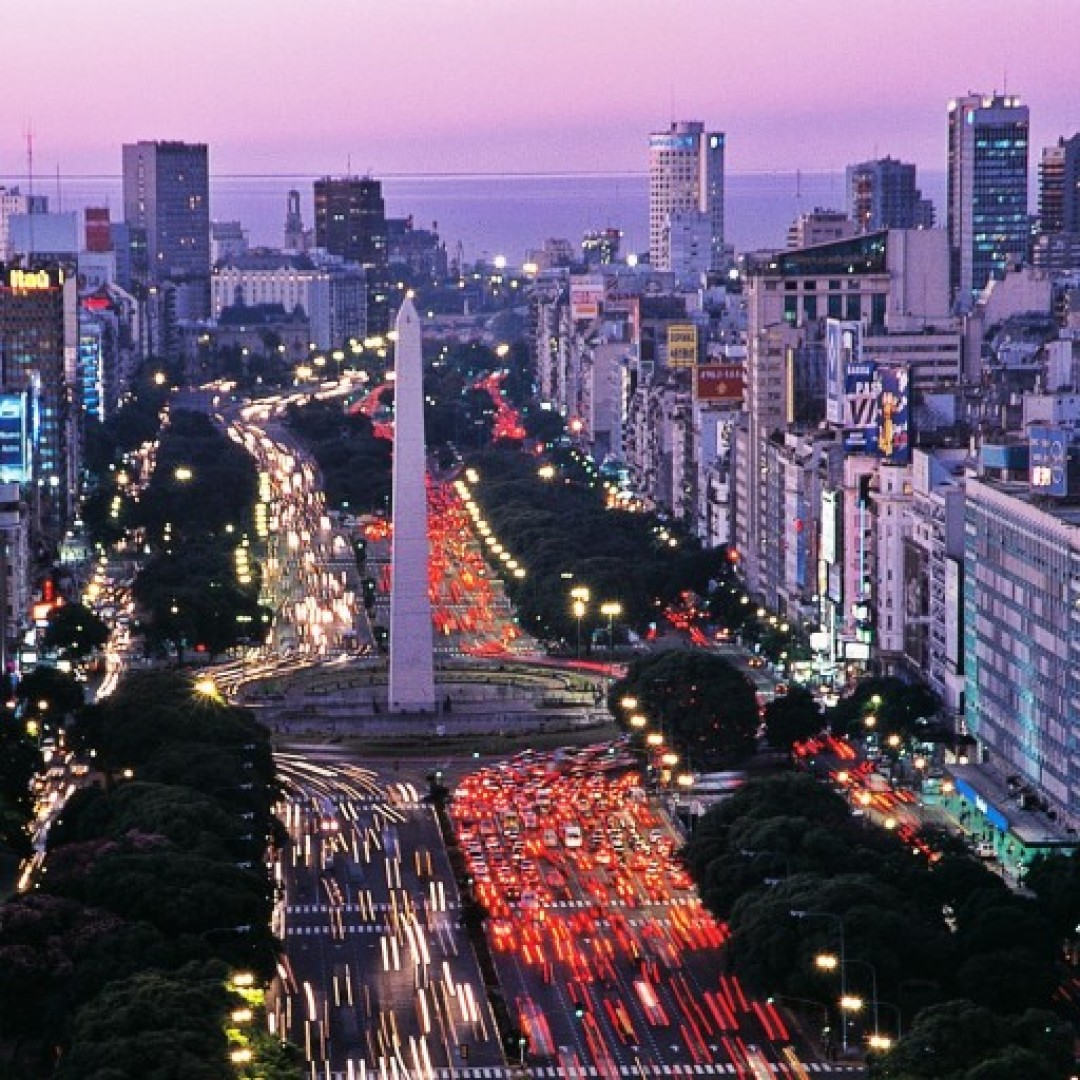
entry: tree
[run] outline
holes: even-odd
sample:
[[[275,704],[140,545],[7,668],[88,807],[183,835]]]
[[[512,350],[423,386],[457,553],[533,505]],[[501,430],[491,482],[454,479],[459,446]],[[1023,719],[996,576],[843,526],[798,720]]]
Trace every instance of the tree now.
[[[616,701],[626,694],[637,699],[640,710],[668,733],[669,741],[689,755],[695,764],[701,766],[735,764],[744,760],[753,750],[759,717],[756,695],[752,685],[743,673],[723,657],[697,650],[669,650],[632,661],[625,678],[613,686],[612,696]]]
[[[81,603],[64,603],[50,612],[42,641],[44,649],[58,653],[60,657],[74,663],[83,660],[90,654],[104,647],[109,638],[110,630],[105,622]]]
[[[25,675],[16,687],[16,698],[22,705],[26,715],[51,719],[58,722],[64,717],[78,712],[85,704],[85,695],[82,684],[71,674],[50,666],[39,665]]]
[[[231,999],[225,987],[225,971],[219,965],[193,965],[174,974],[146,972],[112,984],[78,1010],[73,1023],[71,1045],[55,1075],[58,1080],[103,1080],[128,1076],[156,1080],[168,1080],[181,1075],[187,1080],[228,1080],[237,1074],[228,1057],[228,1046],[223,1021]]]
[[[1047,1012],[1029,1011],[1014,1017],[1004,1017],[964,999],[955,999],[923,1010],[903,1038],[886,1054],[870,1058],[869,1076],[875,1080],[1045,1080],[1057,1080],[1067,1074],[1072,1064],[1072,1038],[1070,1025]]]
[[[776,697],[766,705],[764,715],[766,738],[772,747],[785,750],[790,754],[794,743],[802,741],[821,732],[824,721],[821,706],[809,688],[799,685],[792,685],[786,694]]]

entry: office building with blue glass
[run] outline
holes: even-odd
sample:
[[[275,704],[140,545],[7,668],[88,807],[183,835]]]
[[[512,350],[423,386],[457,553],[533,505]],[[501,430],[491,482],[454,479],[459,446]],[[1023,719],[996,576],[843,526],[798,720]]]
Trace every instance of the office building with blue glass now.
[[[950,275],[954,298],[963,309],[969,306],[991,278],[1003,278],[1007,266],[1027,256],[1030,240],[1028,195],[1029,110],[1015,97],[970,95],[950,101],[948,116],[947,224],[950,250]]]

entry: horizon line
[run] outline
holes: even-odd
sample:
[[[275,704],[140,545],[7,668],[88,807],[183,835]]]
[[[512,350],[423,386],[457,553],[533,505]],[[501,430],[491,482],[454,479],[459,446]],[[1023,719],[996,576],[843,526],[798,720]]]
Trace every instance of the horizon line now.
[[[387,172],[376,175],[371,173],[338,175],[322,172],[210,172],[209,180],[271,179],[276,180],[311,180],[324,178],[339,179],[409,180],[444,179],[505,179],[648,178],[648,170],[581,170],[434,171],[430,172]],[[24,183],[37,182],[56,184],[57,179],[123,181],[123,172],[76,172],[68,173],[53,171],[32,174],[23,173],[0,173],[0,182]],[[830,176],[845,173],[847,165],[831,168],[754,169],[725,171],[725,176]],[[926,171],[947,171],[918,166]]]

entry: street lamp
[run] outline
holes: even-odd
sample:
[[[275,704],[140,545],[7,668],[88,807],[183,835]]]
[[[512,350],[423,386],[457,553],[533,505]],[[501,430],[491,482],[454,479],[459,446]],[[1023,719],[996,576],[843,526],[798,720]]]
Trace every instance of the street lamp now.
[[[577,639],[576,654],[579,660],[581,656],[581,644],[582,620],[587,610],[588,603],[591,598],[591,590],[585,586],[577,586],[571,589],[570,594],[572,601],[572,611],[577,621]]]
[[[600,604],[600,613],[608,618],[608,677],[611,678],[613,674],[613,619],[622,614],[622,604],[616,601],[607,601]]]
[[[840,965],[841,1001],[847,996],[847,991],[845,967],[846,952],[845,939],[845,930],[843,920],[837,913],[811,910],[802,910],[792,909],[789,914],[794,918],[800,919],[813,918],[821,918],[833,920],[837,925],[840,947]],[[842,1047],[845,1052],[848,1048],[846,1019],[841,1012],[841,1035]]]
[[[825,953],[815,956],[815,964],[820,970],[831,971],[835,970],[839,965],[841,968],[857,964],[869,969],[871,979],[871,1007],[874,1038],[880,1035],[876,967],[868,961],[857,959],[848,959],[841,961],[834,955]],[[859,1005],[852,1008],[861,1008],[861,1000]]]

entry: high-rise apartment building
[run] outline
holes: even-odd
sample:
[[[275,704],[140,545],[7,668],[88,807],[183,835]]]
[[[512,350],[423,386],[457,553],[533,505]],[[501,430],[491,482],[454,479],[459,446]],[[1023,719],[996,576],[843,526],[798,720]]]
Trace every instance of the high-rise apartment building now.
[[[124,218],[132,233],[134,278],[146,287],[171,282],[182,292],[177,311],[190,318],[205,318],[209,310],[209,285],[211,261],[208,148],[206,144],[142,141],[123,146],[123,184]]]
[[[1039,167],[1039,231],[1044,234],[1061,233],[1080,234],[1080,132],[1068,139],[1061,138],[1056,145],[1044,148]]]
[[[314,199],[316,246],[345,260],[372,267],[386,266],[387,232],[385,208],[380,181],[367,177],[324,178],[314,183]]]
[[[1029,244],[1028,182],[1029,111],[1017,97],[969,95],[950,101],[948,113],[948,209],[947,222],[951,262],[951,283],[956,302],[966,308],[991,278],[1000,278],[1009,264],[1025,257]]]
[[[651,265],[656,269],[675,272],[678,277],[689,277],[698,273],[722,271],[724,262],[724,175],[725,137],[723,133],[706,131],[701,122],[677,122],[666,131],[651,134],[649,138],[649,248]],[[687,243],[685,238],[696,233],[704,234],[708,244]]]
[[[373,178],[348,176],[340,178],[324,177],[314,183],[315,245],[330,254],[364,267],[367,272],[367,322],[369,334],[383,334],[389,329],[389,285],[386,271],[388,264],[388,233],[381,182]]]
[[[923,198],[916,182],[916,166],[886,157],[849,166],[846,171],[846,179],[848,215],[859,233],[872,232],[890,228],[928,228],[934,225],[934,208],[931,201]]]

